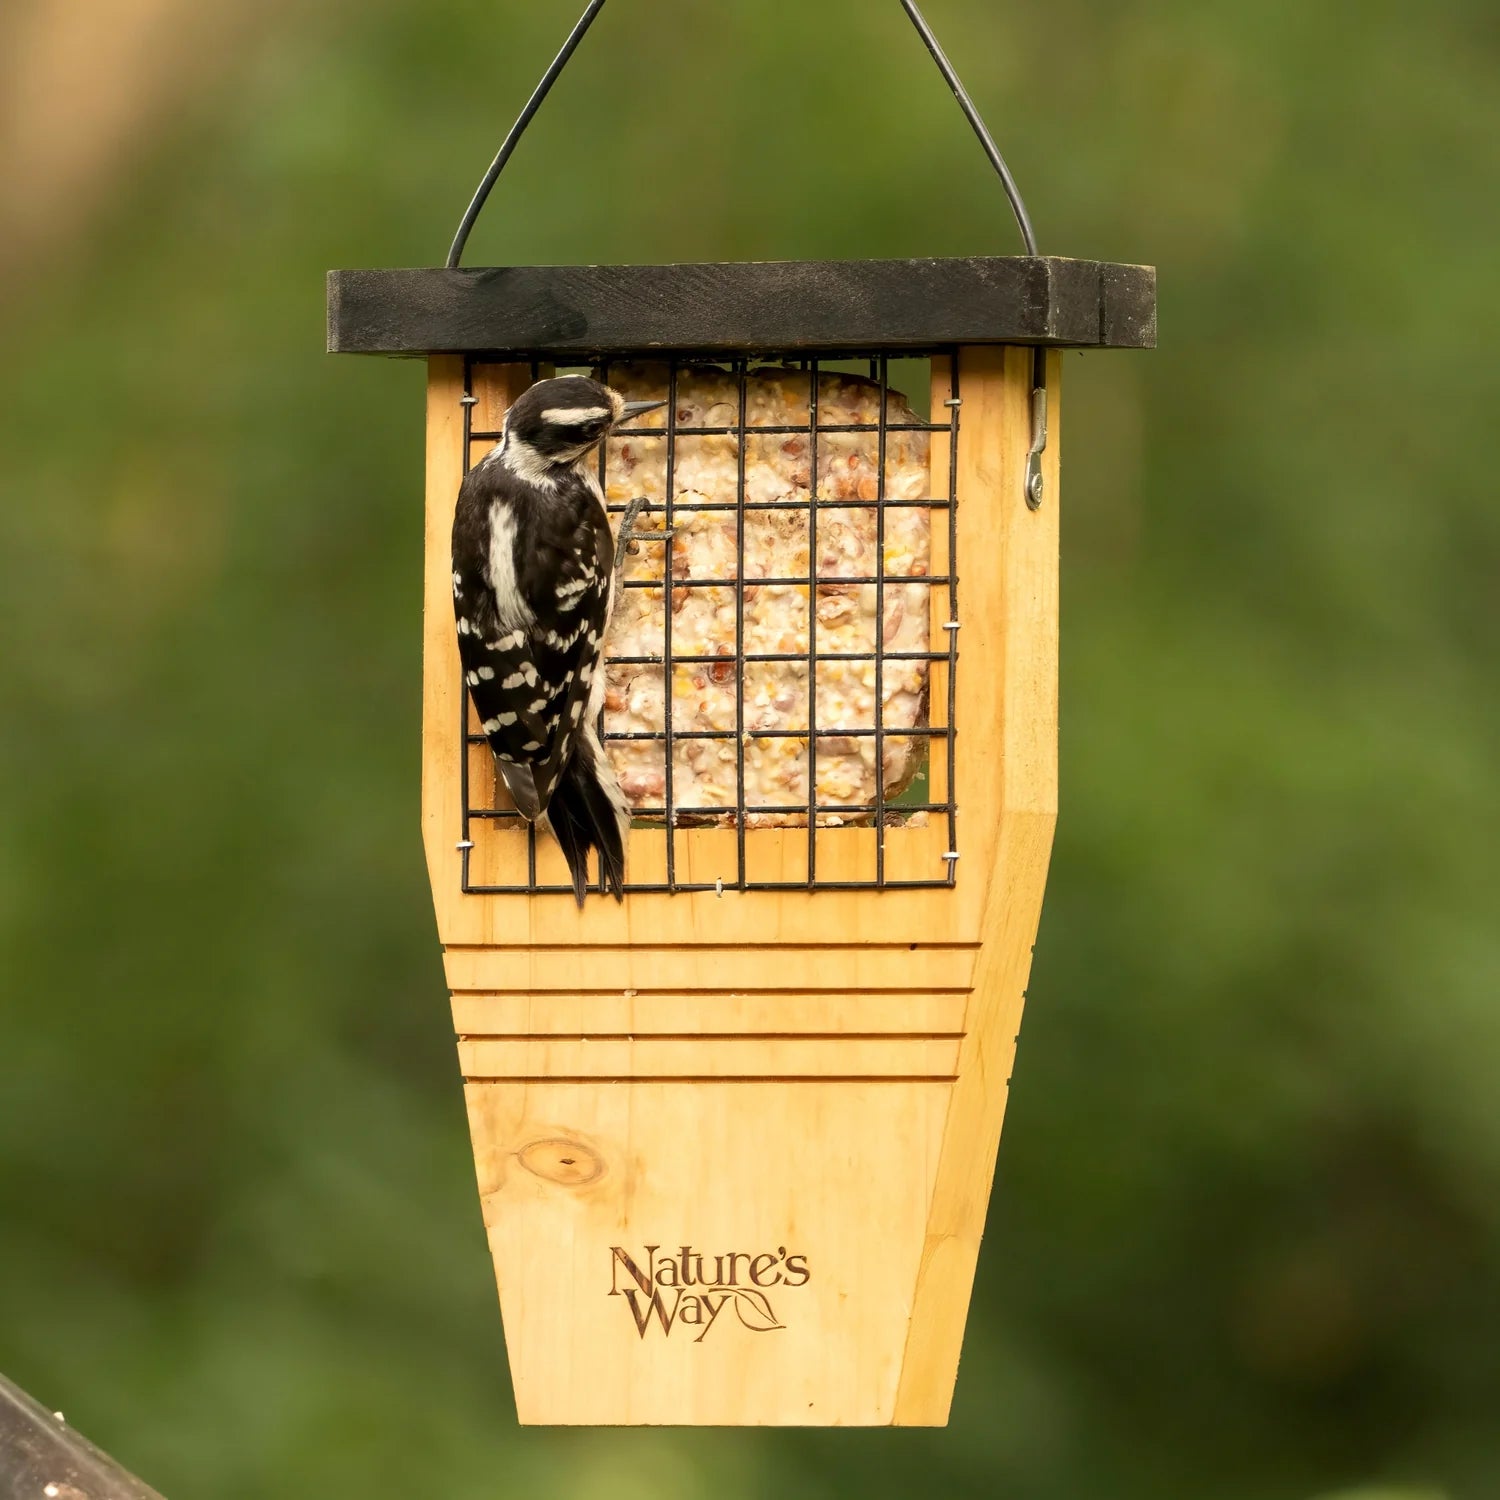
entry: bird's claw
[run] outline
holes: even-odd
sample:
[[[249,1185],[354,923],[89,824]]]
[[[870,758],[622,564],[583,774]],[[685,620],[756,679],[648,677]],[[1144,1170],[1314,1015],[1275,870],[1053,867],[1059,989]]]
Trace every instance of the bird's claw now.
[[[636,496],[629,501],[621,517],[616,537],[615,560],[616,572],[622,568],[631,542],[640,539],[662,541],[668,543],[677,535],[680,528],[666,527],[661,530],[636,531],[635,524],[641,513],[649,508],[650,502],[646,496]]]

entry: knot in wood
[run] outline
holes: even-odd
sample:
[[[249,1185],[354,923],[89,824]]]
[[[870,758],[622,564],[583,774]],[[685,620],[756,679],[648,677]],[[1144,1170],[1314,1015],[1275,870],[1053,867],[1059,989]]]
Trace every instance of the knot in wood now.
[[[543,1179],[565,1186],[582,1186],[596,1181],[605,1171],[604,1161],[592,1148],[576,1140],[554,1137],[531,1142],[516,1152],[522,1167]]]

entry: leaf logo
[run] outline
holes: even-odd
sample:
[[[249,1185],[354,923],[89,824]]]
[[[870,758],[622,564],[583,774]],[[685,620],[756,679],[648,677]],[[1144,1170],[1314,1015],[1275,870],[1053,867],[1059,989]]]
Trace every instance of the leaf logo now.
[[[742,1325],[753,1331],[769,1331],[785,1328],[776,1318],[768,1298],[763,1292],[749,1288],[727,1288],[735,1296],[735,1311]]]

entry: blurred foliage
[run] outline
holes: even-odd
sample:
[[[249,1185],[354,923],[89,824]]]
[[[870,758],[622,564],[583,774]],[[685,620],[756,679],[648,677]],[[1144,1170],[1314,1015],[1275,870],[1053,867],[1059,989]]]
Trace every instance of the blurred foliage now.
[[[515,1429],[417,834],[422,369],[321,353],[325,268],[438,263],[479,172],[577,10],[577,0],[372,0],[267,11],[125,158],[80,229],[7,279],[0,385],[1,771],[0,1367],[170,1496],[688,1497],[985,1494],[1120,1500],[1466,1500],[1500,1493],[1500,934],[1496,898],[1500,518],[1488,438],[1500,396],[1494,266],[1500,231],[1500,30],[1492,0],[1229,3],[931,0],[926,9],[1009,155],[1049,250],[1160,266],[1161,351],[1067,360],[1063,817],[953,1425],[946,1433],[547,1433]],[[1003,198],[894,0],[616,0],[563,79],[480,222],[468,262],[989,253],[1014,247]]]

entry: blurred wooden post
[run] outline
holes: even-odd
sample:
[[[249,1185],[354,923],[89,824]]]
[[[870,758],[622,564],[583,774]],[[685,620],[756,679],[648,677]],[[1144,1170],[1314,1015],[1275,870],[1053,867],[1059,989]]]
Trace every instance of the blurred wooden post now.
[[[0,1374],[0,1496],[16,1500],[163,1500],[159,1494],[131,1475],[66,1423],[61,1413],[50,1412]]]

